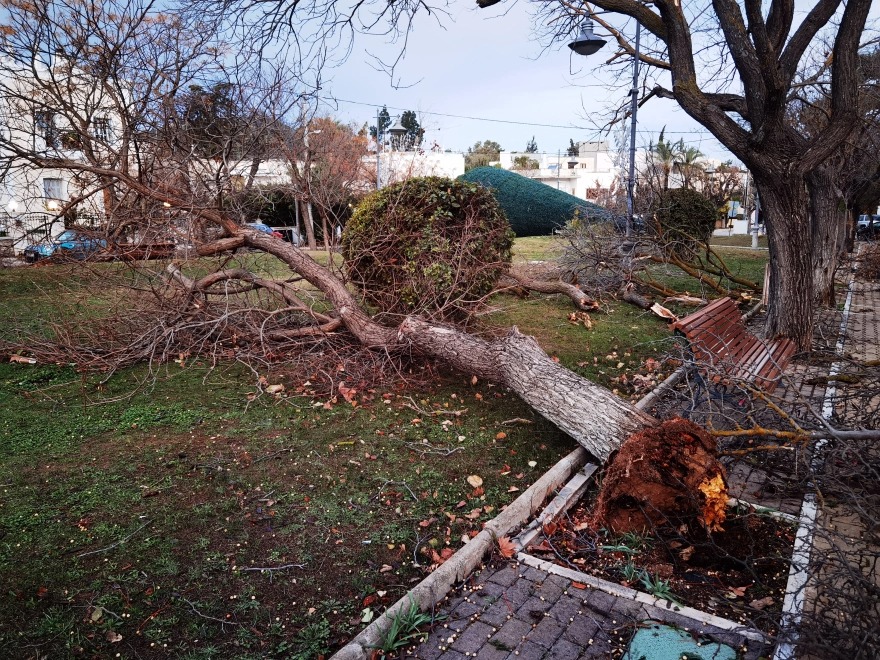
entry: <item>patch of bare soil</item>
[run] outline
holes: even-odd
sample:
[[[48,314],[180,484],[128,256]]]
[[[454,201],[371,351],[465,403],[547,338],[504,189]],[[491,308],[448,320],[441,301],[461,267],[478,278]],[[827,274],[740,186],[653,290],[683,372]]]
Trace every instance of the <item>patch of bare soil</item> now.
[[[744,507],[730,510],[721,530],[709,532],[701,524],[674,524],[656,525],[647,533],[617,535],[595,524],[596,489],[591,489],[563,520],[545,526],[543,536],[527,549],[529,553],[570,568],[747,625],[751,625],[772,635],[776,630],[786,585],[795,532],[791,524]]]

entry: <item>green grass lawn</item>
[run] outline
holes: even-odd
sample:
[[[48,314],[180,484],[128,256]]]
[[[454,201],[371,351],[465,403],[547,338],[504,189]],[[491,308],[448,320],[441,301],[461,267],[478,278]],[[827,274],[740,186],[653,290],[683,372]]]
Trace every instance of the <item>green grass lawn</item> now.
[[[186,361],[124,369],[105,382],[103,374],[81,374],[69,365],[0,364],[0,619],[0,657],[313,658],[338,647],[424,576],[437,558],[457,548],[555,462],[575,444],[504,389],[432,366],[432,386],[410,387],[400,380],[356,393],[356,407],[340,397],[311,396],[310,374],[267,363],[255,372],[236,363],[209,363],[192,357]],[[474,329],[490,335],[511,324],[532,335],[561,363],[626,397],[637,398],[636,376],[658,380],[672,368],[646,369],[646,358],[661,358],[671,346],[667,324],[650,314],[615,301],[585,321],[564,297],[497,295]],[[56,265],[0,270],[0,339],[53,335],[53,320],[103,318],[112,313],[123,284],[145,291],[161,282],[159,263],[151,275],[120,264]],[[553,259],[550,237],[516,241],[515,258],[520,262]],[[236,257],[267,276],[287,276],[286,268],[273,258],[245,253]],[[744,272],[762,272],[761,257],[740,249],[727,258]],[[277,396],[259,392],[257,374],[286,389]],[[480,488],[467,482],[470,475],[482,477]],[[204,262],[189,273],[208,272]]]

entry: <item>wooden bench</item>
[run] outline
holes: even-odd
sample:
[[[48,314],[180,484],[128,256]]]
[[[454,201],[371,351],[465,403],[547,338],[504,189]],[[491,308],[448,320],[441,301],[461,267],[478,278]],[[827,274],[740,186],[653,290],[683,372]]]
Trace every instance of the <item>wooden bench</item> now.
[[[731,298],[725,297],[714,301],[700,310],[671,324],[672,330],[686,338],[696,366],[702,371],[719,375],[734,381],[747,382],[770,394],[776,387],[783,372],[796,351],[796,344],[788,339],[779,339],[765,342],[751,334],[745,327],[737,304]]]

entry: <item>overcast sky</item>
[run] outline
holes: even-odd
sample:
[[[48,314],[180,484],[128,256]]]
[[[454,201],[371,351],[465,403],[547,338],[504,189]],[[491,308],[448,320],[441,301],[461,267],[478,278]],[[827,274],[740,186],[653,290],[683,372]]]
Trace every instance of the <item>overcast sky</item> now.
[[[541,152],[564,153],[571,138],[576,141],[600,139],[595,124],[601,124],[610,103],[625,100],[627,88],[612,89],[605,61],[614,51],[609,43],[597,54],[587,58],[575,55],[563,44],[545,52],[535,40],[526,2],[477,11],[475,3],[462,0],[452,5],[450,16],[442,18],[442,28],[432,17],[422,16],[411,35],[404,59],[394,74],[401,87],[396,90],[386,72],[378,71],[369,54],[379,54],[390,60],[399,49],[383,38],[358,36],[350,59],[338,69],[324,72],[328,79],[325,90],[340,100],[332,114],[342,120],[375,125],[376,108],[386,104],[392,117],[407,109],[419,112],[429,148],[435,141],[443,148],[462,152],[479,140],[494,139],[506,150],[523,150],[533,135]],[[708,132],[684,114],[672,101],[654,99],[640,109],[637,146],[643,147],[666,126],[668,137],[698,148],[706,155],[724,160],[732,157]]]

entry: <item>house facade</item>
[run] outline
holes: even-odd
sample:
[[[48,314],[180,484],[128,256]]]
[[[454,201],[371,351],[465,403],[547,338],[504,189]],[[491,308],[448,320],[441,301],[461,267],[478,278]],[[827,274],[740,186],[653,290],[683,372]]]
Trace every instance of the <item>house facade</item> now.
[[[568,156],[562,152],[553,153],[501,152],[499,158],[500,166],[585,200],[594,201],[609,191],[618,177],[619,172],[615,165],[607,141],[586,141],[578,143],[578,156]]]
[[[35,62],[31,67],[6,60],[0,63],[0,233],[5,249],[19,254],[27,245],[56,234],[69,224],[99,226],[103,225],[105,188],[96,177],[85,174],[80,168],[72,169],[56,166],[63,161],[86,162],[86,150],[94,162],[99,162],[106,152],[112,150],[118,123],[96,84],[84,82],[82,74],[57,55],[52,65]]]

